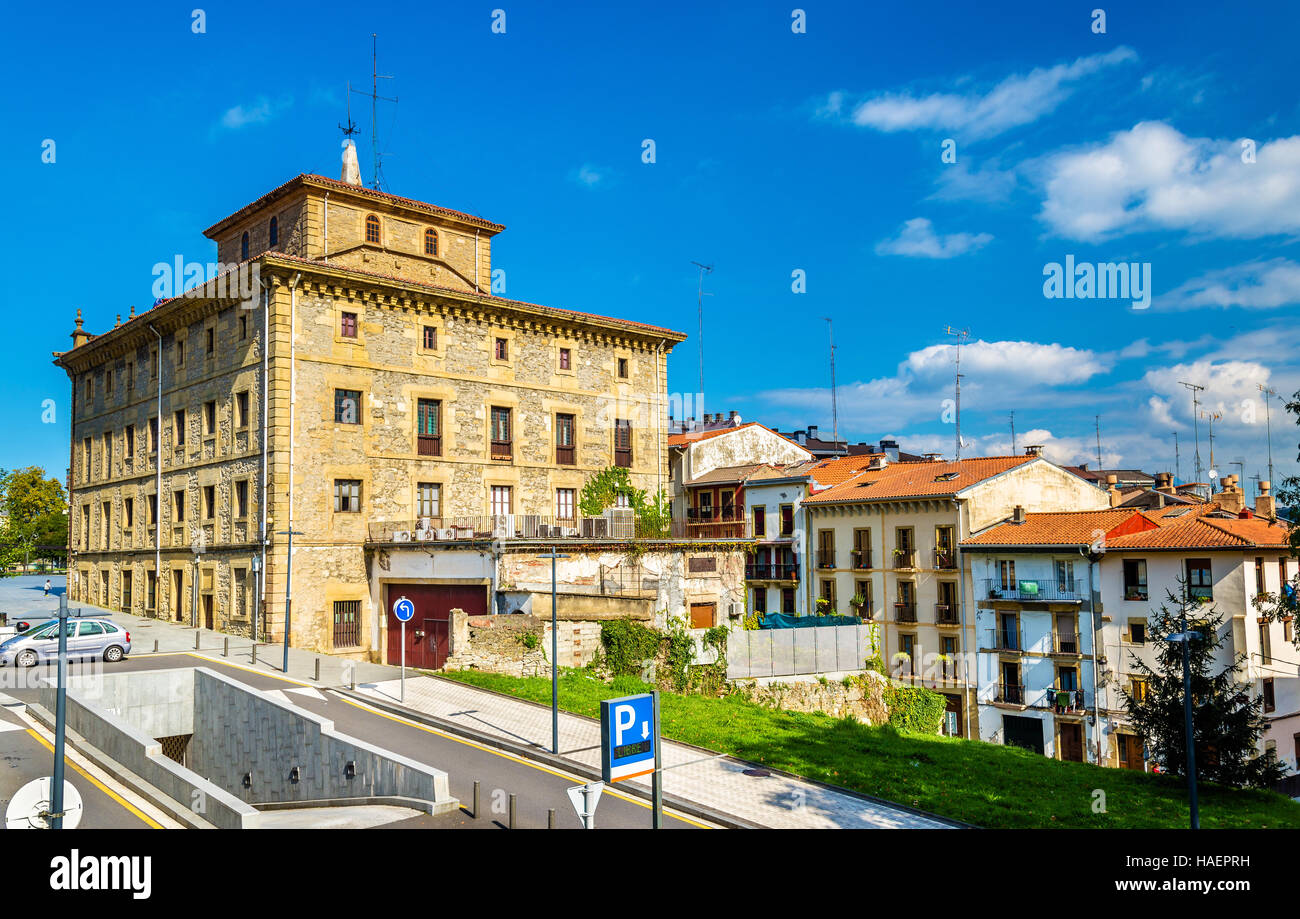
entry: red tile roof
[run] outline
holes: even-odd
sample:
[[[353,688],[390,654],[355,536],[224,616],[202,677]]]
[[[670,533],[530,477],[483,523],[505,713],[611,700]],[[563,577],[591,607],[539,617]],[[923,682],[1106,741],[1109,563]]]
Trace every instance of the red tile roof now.
[[[1084,546],[1092,544],[1100,535],[1104,535],[1109,546],[1111,537],[1127,532],[1158,529],[1158,524],[1134,509],[1113,508],[1087,511],[1027,513],[1023,524],[1010,521],[999,524],[962,541],[962,546]]]
[[[760,428],[779,437],[780,435],[758,422],[746,422],[737,426],[674,434],[669,435],[667,444],[671,447],[685,447],[698,442],[747,428],[756,427]],[[797,444],[793,444],[800,449],[808,452]]]
[[[1204,516],[1173,520],[1155,530],[1123,536],[1107,541],[1107,549],[1120,550],[1232,549],[1247,549],[1260,547],[1287,548],[1287,528],[1262,518],[1241,518],[1223,519]]]
[[[891,463],[879,470],[865,470],[804,500],[804,504],[845,504],[918,497],[936,497],[951,496],[976,484],[1022,465],[1043,460],[1034,456],[1013,456],[1009,457],[983,457],[952,461],[908,463]],[[831,462],[842,462],[846,457]]]

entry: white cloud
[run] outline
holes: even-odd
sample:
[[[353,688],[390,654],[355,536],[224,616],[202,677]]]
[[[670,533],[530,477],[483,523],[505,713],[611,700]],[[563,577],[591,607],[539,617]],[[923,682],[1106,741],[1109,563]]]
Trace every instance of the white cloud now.
[[[925,218],[915,218],[905,222],[896,237],[880,241],[875,248],[876,254],[945,259],[977,250],[992,241],[993,235],[986,233],[956,233],[941,236],[935,233],[931,221]]]
[[[1035,69],[1026,74],[1011,74],[984,93],[935,93],[917,96],[907,91],[879,93],[859,102],[852,109],[850,120],[856,125],[886,132],[924,130],[961,132],[967,138],[989,137],[1034,121],[1056,109],[1073,91],[1072,84],[1109,66],[1136,59],[1137,54],[1126,46],[1111,51],[1079,58],[1071,63]],[[843,92],[831,93],[818,111],[824,117],[840,117],[846,103]]]
[[[1262,424],[1265,412],[1258,385],[1269,385],[1270,369],[1257,361],[1229,360],[1221,361],[1199,360],[1147,371],[1141,381],[1155,393],[1148,403],[1154,417],[1167,427],[1169,422],[1190,427],[1196,422],[1204,434],[1208,429],[1208,419],[1193,417],[1193,393],[1181,384],[1186,382],[1206,387],[1197,394],[1200,412],[1217,413],[1222,416],[1214,421],[1215,428]]]
[[[1300,233],[1300,135],[1258,144],[1254,162],[1243,162],[1241,141],[1189,138],[1163,122],[1143,122],[1116,134],[1106,143],[1049,157],[1044,164],[1045,198],[1039,215],[1059,236],[1096,242],[1122,233],[1152,230],[1178,230],[1214,237],[1253,238],[1267,235]]]
[[[612,172],[602,167],[598,167],[589,163],[585,163],[570,174],[571,180],[588,188],[594,188],[608,183]]]
[[[971,201],[994,203],[1006,200],[1016,188],[1019,180],[1015,168],[1001,169],[995,160],[972,172],[966,160],[960,160],[956,163],[946,165],[939,173],[936,183],[937,189],[930,197],[937,200],[954,201]]]
[[[1267,259],[1207,273],[1187,282],[1155,300],[1156,307],[1185,308],[1212,307],[1240,307],[1256,309],[1268,309],[1300,303],[1300,264],[1284,258]]]
[[[250,106],[236,105],[228,109],[222,116],[220,120],[221,127],[231,130],[237,130],[250,125],[267,123],[281,110],[290,104],[290,100],[283,100],[273,103],[265,97],[259,97],[256,103]]]
[[[1091,351],[1054,343],[1048,344],[1024,341],[986,341],[978,340],[963,346],[961,357],[963,374],[973,378],[1013,381],[1022,386],[1079,384],[1109,369],[1103,358]],[[954,346],[940,343],[909,354],[903,366],[914,375],[927,378],[949,376],[954,372]]]

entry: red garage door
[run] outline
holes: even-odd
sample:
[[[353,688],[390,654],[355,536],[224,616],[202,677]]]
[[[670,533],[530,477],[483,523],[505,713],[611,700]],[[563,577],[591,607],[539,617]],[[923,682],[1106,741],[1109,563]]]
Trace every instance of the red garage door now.
[[[415,608],[414,616],[405,626],[406,662],[408,666],[429,669],[440,669],[449,655],[449,618],[451,609],[460,608],[470,615],[484,615],[487,611],[487,585],[388,584],[387,588],[386,615],[388,622],[387,656],[389,664],[401,664],[402,634],[401,623],[391,612],[393,602],[403,595],[411,600]]]

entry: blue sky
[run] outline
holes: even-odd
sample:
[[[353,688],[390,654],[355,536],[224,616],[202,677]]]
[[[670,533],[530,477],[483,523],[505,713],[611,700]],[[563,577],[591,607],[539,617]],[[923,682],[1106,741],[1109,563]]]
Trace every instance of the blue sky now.
[[[1096,461],[1094,416],[1099,415],[1105,464],[1172,470],[1173,432],[1180,432],[1183,480],[1192,479],[1193,417],[1184,380],[1206,385],[1203,410],[1218,411],[1214,457],[1222,471],[1267,476],[1262,383],[1285,397],[1300,388],[1300,100],[1287,77],[1300,15],[1293,4],[1112,4],[1099,34],[1088,4],[805,4],[806,32],[793,31],[792,4],[570,6],[500,0],[480,5],[316,4],[309,13],[276,5],[206,4],[205,32],[192,32],[191,6],[23,6],[6,13],[8,219],[0,232],[9,267],[2,296],[17,333],[5,337],[0,468],[37,463],[60,475],[68,462],[67,379],[48,359],[66,346],[78,306],[93,332],[150,303],[155,262],[216,259],[202,229],[301,171],[337,175],[346,81],[369,86],[371,32],[378,32],[383,93],[401,101],[379,107],[387,189],[505,223],[493,249],[510,297],[667,325],[691,335],[670,357],[670,389],[694,394],[698,369],[695,259],[716,265],[705,289],[705,412],[733,410],[775,426],[831,425],[826,322],[834,318],[841,432],[856,440],[896,435],[907,449],[953,452],[952,351],[944,326],[966,327],[962,425],[968,455],[1009,450],[1008,412],[1015,411],[1018,443],[1041,442],[1058,462]],[[1129,261],[1150,272],[1152,300],[1045,298],[1044,266]],[[1273,400],[1275,479],[1296,472],[1296,428]],[[363,176],[369,177],[369,104],[354,98]],[[492,32],[494,6],[505,10],[505,34]],[[643,140],[655,141],[655,163],[642,162]],[[55,403],[55,423],[41,423],[46,399]],[[54,140],[55,162],[41,161],[44,141]],[[1209,447],[1203,420],[1199,448],[1208,467]],[[806,293],[791,290],[795,271],[806,277]]]

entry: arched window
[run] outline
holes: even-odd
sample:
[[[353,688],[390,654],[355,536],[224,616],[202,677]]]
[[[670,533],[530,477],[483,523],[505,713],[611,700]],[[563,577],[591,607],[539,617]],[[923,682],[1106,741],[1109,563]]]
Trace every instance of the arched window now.
[[[367,216],[365,221],[366,233],[366,242],[371,243],[380,243],[380,222],[377,216],[372,214]]]
[[[269,246],[273,248],[278,244],[278,217],[271,217],[269,225]]]
[[[425,255],[438,256],[438,239],[436,231],[431,228],[426,230],[425,235]]]
[[[244,231],[241,241],[241,261],[246,261],[249,257],[249,233]]]

